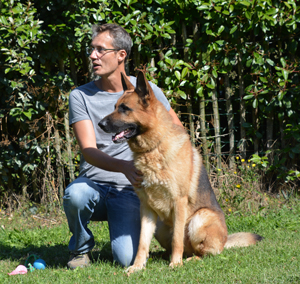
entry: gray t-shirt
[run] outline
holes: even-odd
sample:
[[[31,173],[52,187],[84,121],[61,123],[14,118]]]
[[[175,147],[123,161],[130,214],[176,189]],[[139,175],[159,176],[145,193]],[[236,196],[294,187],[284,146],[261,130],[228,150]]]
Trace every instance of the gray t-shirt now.
[[[116,144],[112,142],[112,134],[104,132],[98,125],[99,121],[112,112],[118,99],[122,96],[123,92],[113,93],[106,92],[99,89],[94,82],[90,82],[73,90],[70,94],[69,103],[69,125],[82,120],[91,120],[93,124],[96,137],[97,148],[112,157],[123,160],[133,160],[132,153],[127,143]],[[84,176],[100,184],[109,185],[114,186],[120,190],[131,185],[125,175],[121,173],[106,171],[91,165],[85,161],[83,155],[81,155],[80,172],[79,176]],[[149,82],[157,99],[162,102],[165,107],[169,111],[171,107],[168,101],[161,90],[153,83]],[[136,86],[136,77],[131,76],[130,80],[133,85]]]

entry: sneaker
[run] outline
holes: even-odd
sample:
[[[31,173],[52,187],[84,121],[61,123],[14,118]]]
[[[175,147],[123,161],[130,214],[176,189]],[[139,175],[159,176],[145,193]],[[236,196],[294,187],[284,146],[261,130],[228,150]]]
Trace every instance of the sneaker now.
[[[88,253],[82,254],[77,254],[71,253],[70,258],[67,264],[68,268],[73,269],[77,268],[78,267],[86,267],[90,265],[91,259],[91,254],[89,251]]]

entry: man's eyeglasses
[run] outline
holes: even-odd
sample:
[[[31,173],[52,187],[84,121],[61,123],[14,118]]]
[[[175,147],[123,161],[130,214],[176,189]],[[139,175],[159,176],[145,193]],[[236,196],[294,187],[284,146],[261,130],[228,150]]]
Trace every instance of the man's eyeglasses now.
[[[100,47],[87,47],[86,50],[87,55],[90,56],[93,52],[95,50],[97,56],[100,57],[101,57],[107,53],[107,51],[119,51],[119,49],[107,49]]]

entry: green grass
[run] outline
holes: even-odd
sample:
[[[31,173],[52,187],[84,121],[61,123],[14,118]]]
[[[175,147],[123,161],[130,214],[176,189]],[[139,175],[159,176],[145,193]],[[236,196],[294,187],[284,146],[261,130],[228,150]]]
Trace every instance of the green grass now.
[[[293,206],[289,205],[275,211],[271,210],[245,216],[237,216],[233,214],[227,216],[227,222],[230,233],[241,231],[250,231],[262,235],[265,239],[257,245],[246,248],[225,249],[221,255],[185,262],[183,266],[172,269],[168,267],[168,262],[160,257],[162,250],[154,240],[152,244],[152,252],[148,261],[146,270],[133,274],[129,277],[124,273],[124,269],[112,262],[107,224],[98,222],[91,223],[90,227],[96,238],[96,246],[94,250],[95,261],[90,267],[83,269],[69,270],[65,267],[68,260],[68,243],[70,235],[64,216],[60,214],[51,218],[40,214],[38,219],[24,213],[11,216],[0,214],[0,283],[161,283],[300,283],[300,205]],[[37,254],[46,261],[48,267],[44,270],[36,270],[25,275],[8,276],[8,273],[15,269],[19,264],[23,264],[29,254]]]

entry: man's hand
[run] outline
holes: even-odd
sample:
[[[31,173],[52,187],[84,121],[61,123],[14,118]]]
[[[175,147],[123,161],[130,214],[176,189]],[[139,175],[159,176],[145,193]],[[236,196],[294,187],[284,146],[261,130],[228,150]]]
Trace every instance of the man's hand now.
[[[121,172],[122,172],[134,187],[139,187],[143,181],[143,176],[142,172],[137,169],[136,168],[133,161],[123,161],[122,164],[123,164]]]

